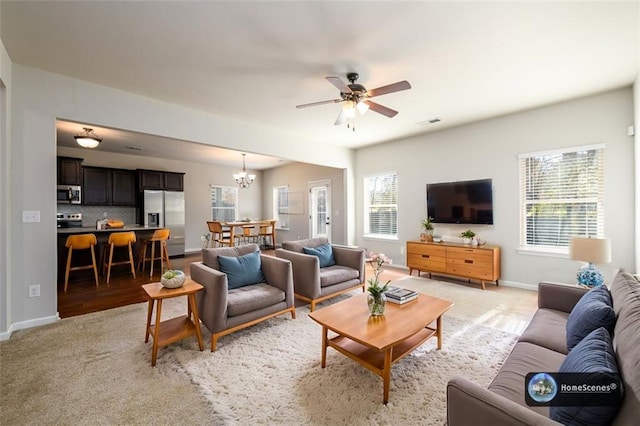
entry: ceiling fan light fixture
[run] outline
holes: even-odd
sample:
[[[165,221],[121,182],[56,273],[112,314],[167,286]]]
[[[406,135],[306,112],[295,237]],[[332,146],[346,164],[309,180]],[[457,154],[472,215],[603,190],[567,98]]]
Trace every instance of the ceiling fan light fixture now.
[[[356,107],[360,115],[364,115],[369,109],[369,105],[364,101],[363,102],[362,100],[357,103]]]
[[[239,187],[243,189],[247,189],[252,184],[256,177],[256,174],[247,174],[246,170],[245,161],[246,154],[242,152],[243,160],[243,168],[239,173],[233,174],[235,180]]]
[[[356,109],[355,102],[353,101],[346,101],[343,105],[343,111],[346,117],[349,119],[355,118],[356,113]]]
[[[99,145],[102,140],[94,133],[92,128],[83,127],[84,131],[79,134],[74,136],[74,138],[79,145],[85,148],[89,148],[91,149],[95,148]]]

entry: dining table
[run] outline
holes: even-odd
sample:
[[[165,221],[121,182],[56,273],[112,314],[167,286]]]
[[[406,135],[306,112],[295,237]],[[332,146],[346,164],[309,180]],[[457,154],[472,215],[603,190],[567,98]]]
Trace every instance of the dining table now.
[[[275,220],[250,220],[248,221],[230,221],[222,223],[223,227],[228,228],[229,234],[230,246],[235,246],[235,241],[238,236],[242,237],[250,235],[244,232],[246,229],[259,228],[264,227],[271,228],[271,232],[267,235],[270,235],[272,240],[272,246],[275,247],[276,233]],[[239,234],[235,231],[237,227],[243,229]],[[258,236],[255,234],[251,234],[251,236]]]

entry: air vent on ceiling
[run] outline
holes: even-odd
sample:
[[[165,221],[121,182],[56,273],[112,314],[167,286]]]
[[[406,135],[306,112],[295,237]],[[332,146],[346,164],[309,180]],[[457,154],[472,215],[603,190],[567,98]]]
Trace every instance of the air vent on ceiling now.
[[[128,150],[141,151],[144,149],[138,147],[132,146],[126,146],[127,151]]]
[[[421,126],[425,126],[431,124],[436,124],[442,121],[441,120],[441,119],[436,117],[436,118],[431,119],[418,122],[416,124]]]

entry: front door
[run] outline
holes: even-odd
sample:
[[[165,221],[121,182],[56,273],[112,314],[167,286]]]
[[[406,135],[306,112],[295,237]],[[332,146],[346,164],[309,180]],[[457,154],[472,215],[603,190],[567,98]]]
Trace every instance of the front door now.
[[[331,224],[330,220],[331,204],[331,193],[330,180],[309,182],[309,191],[310,197],[309,201],[310,211],[310,234],[311,238],[322,237],[326,237],[331,243]]]

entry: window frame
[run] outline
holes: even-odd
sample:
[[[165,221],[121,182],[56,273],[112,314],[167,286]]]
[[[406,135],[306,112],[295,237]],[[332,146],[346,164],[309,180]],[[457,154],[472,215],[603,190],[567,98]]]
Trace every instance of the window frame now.
[[[239,199],[239,192],[237,186],[229,185],[224,185],[210,184],[211,207],[211,217],[213,221],[217,221],[224,222],[228,220],[219,220],[214,214],[214,210],[218,209],[221,210],[233,210],[233,221],[237,221],[238,217],[239,205],[238,207]],[[232,190],[234,194],[234,207],[222,207],[214,206],[214,189],[228,190]]]
[[[569,241],[571,236],[580,236],[569,228],[566,234],[566,245],[561,243],[554,245],[529,243],[527,236],[535,232],[530,229],[528,218],[528,206],[539,205],[553,205],[566,206],[595,204],[595,219],[590,227],[595,227],[595,233],[589,233],[591,237],[604,238],[604,189],[606,144],[593,144],[592,145],[576,146],[551,150],[519,154],[518,159],[519,197],[519,242],[518,253],[557,257],[569,257]],[[587,151],[599,151],[594,154],[598,157],[596,186],[593,192],[587,196],[583,196],[556,198],[550,197],[535,200],[527,199],[527,182],[532,179],[531,173],[526,168],[527,160],[557,157],[568,154],[575,154]],[[565,172],[577,163],[568,160],[563,163]],[[587,219],[583,219],[583,223],[579,225],[589,227]],[[582,219],[578,213],[570,217]],[[533,191],[539,191],[541,187],[536,187]],[[557,186],[563,185],[564,181]]]
[[[273,187],[272,191],[273,197],[272,213],[273,213],[272,217],[276,220],[276,229],[281,230],[290,230],[290,218],[288,198],[289,189],[289,185],[279,185]],[[281,202],[280,196],[282,191],[287,194],[286,203],[286,207]],[[282,211],[286,209],[286,212]]]
[[[398,192],[398,173],[395,171],[387,171],[387,172],[371,173],[363,176],[363,237],[373,239],[380,239],[397,241],[399,237],[398,226]],[[370,215],[371,214],[370,210],[372,206],[370,203],[369,190],[369,186],[373,183],[369,180],[373,178],[386,177],[390,177],[393,176],[395,180],[395,203],[377,204],[377,206],[382,207],[388,206],[394,209],[395,215],[395,224],[391,224],[390,231],[395,227],[395,233],[392,232],[386,233],[379,233],[371,232]]]

